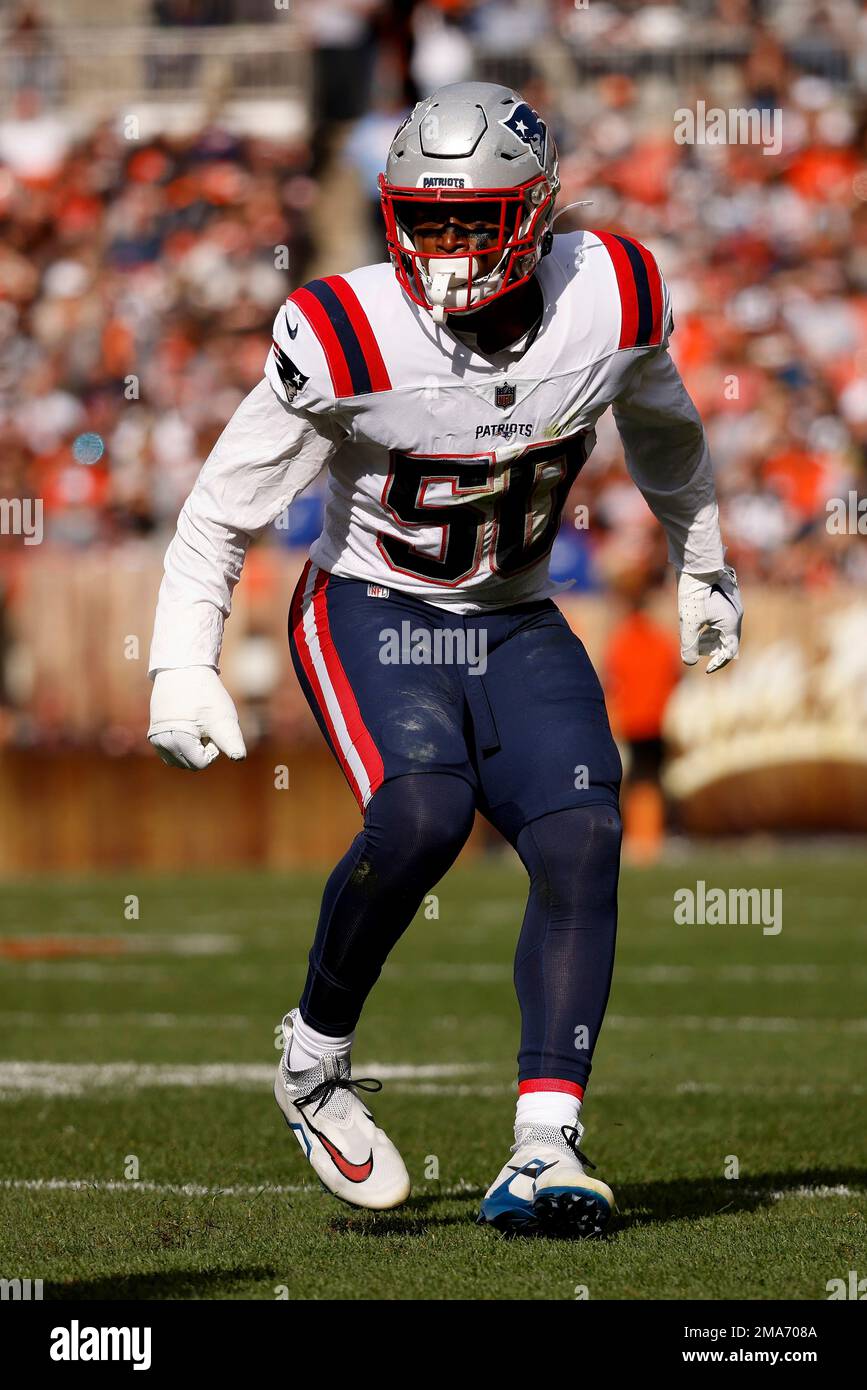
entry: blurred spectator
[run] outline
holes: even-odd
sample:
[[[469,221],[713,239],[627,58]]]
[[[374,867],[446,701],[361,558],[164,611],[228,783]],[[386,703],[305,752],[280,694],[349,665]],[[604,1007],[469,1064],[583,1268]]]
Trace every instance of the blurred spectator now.
[[[415,12],[414,35],[415,42],[411,65],[412,77],[420,97],[427,96],[440,86],[471,79],[474,74],[474,53],[466,22],[468,6],[462,3],[418,6]]]
[[[23,181],[30,183],[49,183],[58,175],[70,142],[69,123],[60,112],[44,110],[40,93],[37,88],[22,88],[16,95],[11,114],[0,121],[0,166],[4,166]]]
[[[13,9],[3,37],[3,51],[7,77],[7,90],[13,94],[24,89],[36,89],[46,100],[55,101],[59,93],[61,78],[61,64],[51,32],[38,6],[29,0]]]
[[[322,171],[332,153],[331,144],[335,126],[358,118],[369,108],[377,50],[377,21],[383,14],[384,0],[318,0],[303,12],[302,21],[312,47],[313,73],[313,147],[315,164]]]
[[[387,258],[384,234],[384,226],[377,179],[384,168],[384,156],[397,130],[410,110],[396,95],[390,99],[384,98],[355,123],[342,150],[342,157],[357,173],[361,193],[367,205],[368,244],[358,256],[361,263],[375,263]]]
[[[662,735],[663,720],[669,699],[682,674],[678,646],[669,630],[648,616],[643,594],[633,594],[628,600],[626,612],[609,635],[603,666],[607,703],[613,731],[628,751],[622,800],[625,854],[635,862],[652,863],[662,848],[665,825],[664,801],[659,779],[666,751]]]

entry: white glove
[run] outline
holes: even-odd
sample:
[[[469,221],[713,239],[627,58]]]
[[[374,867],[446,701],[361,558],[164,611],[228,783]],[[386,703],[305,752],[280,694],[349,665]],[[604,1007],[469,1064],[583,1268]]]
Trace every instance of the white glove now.
[[[723,667],[737,657],[742,624],[743,610],[734,569],[727,567],[714,574],[698,576],[680,573],[678,584],[678,600],[682,662],[691,666],[697,663],[700,655],[709,655],[706,673],[711,673]]]
[[[154,680],[150,708],[151,722],[147,737],[166,764],[192,770],[202,770],[215,760],[221,751],[234,760],[246,758],[246,751],[234,703],[212,667],[199,665],[158,671]]]

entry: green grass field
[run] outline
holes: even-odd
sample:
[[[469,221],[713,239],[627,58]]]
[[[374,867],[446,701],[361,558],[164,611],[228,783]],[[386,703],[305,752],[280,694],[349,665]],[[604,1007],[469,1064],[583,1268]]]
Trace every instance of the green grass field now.
[[[0,943],[0,1276],[43,1278],[46,1298],[574,1299],[579,1285],[594,1299],[825,1299],[827,1280],[867,1271],[867,1146],[865,1116],[867,866],[855,858],[751,858],[735,847],[650,871],[625,871],[615,986],[584,1111],[585,1148],[618,1197],[619,1213],[603,1242],[507,1241],[473,1223],[479,1197],[509,1155],[518,1021],[510,964],[524,900],[524,875],[507,860],[455,871],[439,887],[439,920],[418,919],[395,951],[361,1021],[355,1052],[355,1073],[384,1078],[374,1112],[405,1155],[415,1192],[402,1210],[377,1216],[343,1206],[321,1191],[270,1097],[275,1023],[298,998],[323,875],[142,878],[5,885]],[[783,888],[783,930],[772,937],[756,926],[675,926],[671,895],[701,878],[711,885]],[[139,895],[139,920],[124,920],[124,898]],[[740,1163],[737,1180],[724,1176],[732,1155]]]

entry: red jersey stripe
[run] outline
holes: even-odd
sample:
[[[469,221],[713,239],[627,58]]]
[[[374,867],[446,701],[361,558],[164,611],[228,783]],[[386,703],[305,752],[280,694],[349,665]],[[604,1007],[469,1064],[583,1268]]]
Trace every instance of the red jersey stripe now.
[[[332,748],[359,806],[363,811],[363,794],[345,758],[328,708],[328,704],[312,657],[305,629],[305,594],[313,561],[307,560],[292,604],[292,627],[296,645],[307,678],[328,731]]]
[[[326,587],[330,577],[327,572],[321,570],[314,585],[313,600],[317,635],[328,675],[335,693],[352,745],[361,761],[370,784],[369,799],[384,781],[384,770],[381,756],[363,720],[354,694],[333,641],[328,618]]]
[[[313,330],[325,353],[332,384],[337,398],[354,395],[351,374],[347,360],[337,334],[324,308],[317,298],[308,290],[302,287],[294,291],[289,298],[304,315]]]
[[[633,238],[620,234],[624,240],[629,241],[637,250],[641,256],[646,269],[652,305],[653,325],[648,345],[658,345],[662,340],[662,325],[663,303],[662,280],[656,261],[647,248]]]
[[[627,253],[619,240],[609,233],[599,231],[595,233],[606,248],[611,258],[617,280],[621,303],[621,329],[618,347],[622,348],[635,346],[638,334],[638,300],[633,271]]]
[[[370,376],[372,391],[391,390],[391,382],[377,342],[368,318],[352,287],[341,275],[325,277],[324,283],[330,286],[336,294],[345,310],[358,339]]]

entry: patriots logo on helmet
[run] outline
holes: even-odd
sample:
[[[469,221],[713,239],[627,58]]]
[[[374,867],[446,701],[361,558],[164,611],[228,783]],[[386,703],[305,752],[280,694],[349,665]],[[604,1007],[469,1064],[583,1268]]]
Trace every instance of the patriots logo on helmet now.
[[[310,379],[302,373],[276,341],[272,344],[278,374],[286,391],[287,398],[290,402],[298,392],[302,390]]]
[[[509,116],[499,121],[530,148],[543,169],[547,146],[547,125],[526,102],[519,102]]]

